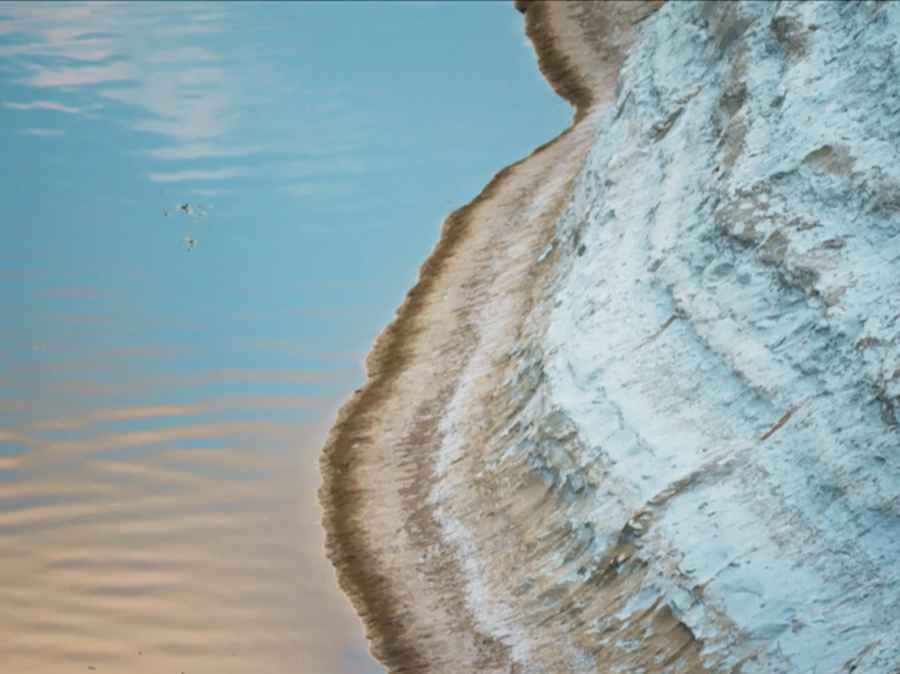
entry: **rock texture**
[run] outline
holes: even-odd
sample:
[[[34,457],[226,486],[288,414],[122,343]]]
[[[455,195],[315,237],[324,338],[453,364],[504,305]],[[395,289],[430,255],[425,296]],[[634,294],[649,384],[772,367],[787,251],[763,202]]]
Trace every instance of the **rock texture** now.
[[[545,345],[549,404],[569,417],[584,445],[559,467],[559,485],[570,470],[598,551],[630,521],[639,556],[649,567],[637,606],[663,600],[703,644],[709,661],[746,671],[900,671],[900,507],[900,397],[900,5],[807,3],[700,5],[676,4],[667,7],[645,25],[619,77],[619,89],[558,228],[557,241],[566,251]]]
[[[323,500],[331,560],[366,624],[374,653],[394,671],[900,672],[900,253],[900,3],[678,3],[651,3],[520,3],[545,75],[578,109],[573,130],[498,176],[474,204],[451,216],[419,280],[367,361],[371,380],[342,410],[323,456]]]

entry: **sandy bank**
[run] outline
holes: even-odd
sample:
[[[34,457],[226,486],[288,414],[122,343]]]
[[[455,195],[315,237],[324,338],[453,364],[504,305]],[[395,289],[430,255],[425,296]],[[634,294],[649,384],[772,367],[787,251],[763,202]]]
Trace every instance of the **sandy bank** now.
[[[340,583],[363,620],[373,654],[393,671],[526,671],[551,665],[560,647],[552,642],[561,623],[546,618],[562,609],[538,593],[539,581],[526,579],[528,558],[540,552],[529,538],[529,518],[539,513],[549,491],[538,484],[503,485],[502,480],[484,479],[482,449],[503,433],[503,419],[512,418],[528,401],[497,396],[509,379],[516,347],[536,336],[525,320],[542,302],[555,252],[547,246],[612,92],[623,55],[630,43],[633,25],[658,7],[658,3],[532,3],[524,5],[526,30],[538,53],[540,68],[554,88],[577,108],[572,128],[525,159],[501,171],[472,203],[452,213],[445,221],[439,241],[392,322],[377,339],[366,361],[368,381],[342,408],[326,442],[321,461],[323,483],[319,493],[327,536],[327,554],[337,570]],[[517,597],[506,597],[511,579],[523,587]],[[546,641],[533,638],[540,621],[546,623]],[[674,625],[658,625],[665,633],[678,626]]]

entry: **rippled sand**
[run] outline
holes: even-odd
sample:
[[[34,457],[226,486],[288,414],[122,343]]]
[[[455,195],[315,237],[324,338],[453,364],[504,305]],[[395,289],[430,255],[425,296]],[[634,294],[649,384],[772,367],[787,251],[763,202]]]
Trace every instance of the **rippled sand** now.
[[[614,570],[630,557],[625,543],[610,562],[611,575],[597,577],[589,607],[582,597],[555,596],[541,575],[540,561],[578,547],[578,537],[556,513],[543,481],[517,477],[534,471],[493,471],[491,449],[529,400],[509,393],[514,361],[535,343],[555,253],[550,246],[554,226],[612,95],[621,59],[630,43],[632,27],[662,3],[518,3],[547,81],[577,109],[572,128],[525,159],[501,171],[472,203],[448,216],[440,239],[390,326],[379,336],[367,360],[368,382],[342,408],[328,438],[321,462],[323,484],[319,496],[324,508],[328,556],[337,568],[340,583],[363,619],[373,654],[395,672],[444,671],[520,671],[560,671],[563,643],[572,643],[590,655],[583,668],[604,670],[604,654],[596,652],[588,633],[609,613],[621,610],[640,581],[640,572],[618,576]],[[655,606],[636,617],[623,636],[644,639],[643,656],[667,671],[700,669],[694,638],[666,610]],[[615,664],[628,666],[627,655]]]

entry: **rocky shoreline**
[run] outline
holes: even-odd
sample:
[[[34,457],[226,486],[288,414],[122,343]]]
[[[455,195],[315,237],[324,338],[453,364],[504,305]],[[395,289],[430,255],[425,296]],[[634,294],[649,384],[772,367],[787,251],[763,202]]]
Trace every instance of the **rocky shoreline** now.
[[[373,654],[393,672],[701,672],[887,672],[900,667],[900,579],[892,562],[900,552],[898,429],[900,402],[900,273],[900,147],[899,6],[891,3],[608,3],[517,2],[547,80],[577,109],[571,129],[500,173],[471,204],[451,214],[415,285],[365,361],[369,380],[341,410],[323,451],[321,494],[329,557],[366,630]]]
[[[366,361],[368,382],[341,408],[320,459],[323,482],[319,494],[327,537],[327,554],[337,570],[340,583],[363,620],[373,654],[393,671],[450,671],[466,665],[477,671],[509,671],[516,666],[508,645],[485,630],[466,601],[465,557],[446,536],[433,499],[439,480],[437,464],[445,435],[440,426],[472,360],[489,360],[497,354],[496,334],[511,345],[546,285],[548,265],[535,262],[546,245],[608,101],[633,23],[659,4],[626,6],[624,12],[609,18],[592,3],[522,3],[527,33],[538,53],[540,68],[556,91],[572,102],[576,110],[573,127],[526,159],[501,171],[472,203],[452,213],[444,223],[440,239],[392,322],[380,335]],[[588,35],[609,35],[602,54],[587,44]],[[447,497],[475,509],[467,493]],[[597,66],[588,78],[577,67],[587,63]]]

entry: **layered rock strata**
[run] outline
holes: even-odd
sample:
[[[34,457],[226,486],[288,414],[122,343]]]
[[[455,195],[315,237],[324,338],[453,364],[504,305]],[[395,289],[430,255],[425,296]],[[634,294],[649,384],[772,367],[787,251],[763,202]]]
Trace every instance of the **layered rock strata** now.
[[[499,174],[473,203],[450,216],[419,280],[367,359],[368,382],[341,410],[323,453],[321,493],[330,557],[367,630],[373,653],[393,671],[900,672],[900,428],[900,5],[887,3],[556,3],[520,4],[544,74],[578,110],[570,131]]]

